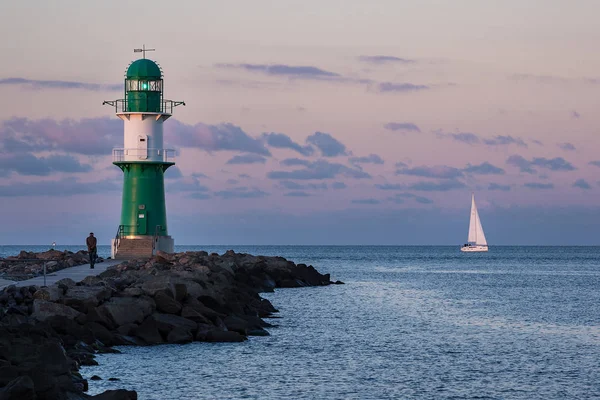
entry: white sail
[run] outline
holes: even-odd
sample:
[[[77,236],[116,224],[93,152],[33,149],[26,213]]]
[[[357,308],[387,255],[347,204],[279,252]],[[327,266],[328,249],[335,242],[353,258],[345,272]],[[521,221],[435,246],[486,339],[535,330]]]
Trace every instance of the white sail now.
[[[473,194],[472,197],[471,212],[470,219],[468,237],[468,243],[472,243],[477,245],[481,245],[485,246],[487,243],[483,230],[475,202]]]

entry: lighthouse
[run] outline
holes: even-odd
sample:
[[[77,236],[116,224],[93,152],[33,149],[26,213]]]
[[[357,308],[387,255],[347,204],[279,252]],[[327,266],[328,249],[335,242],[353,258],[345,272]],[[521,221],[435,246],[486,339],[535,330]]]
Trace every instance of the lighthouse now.
[[[123,171],[123,187],[121,216],[116,235],[111,244],[111,255],[113,259],[122,259],[142,257],[149,257],[159,251],[174,252],[174,239],[168,234],[164,181],[164,172],[174,164],[174,150],[164,148],[163,140],[163,125],[172,114],[174,108],[185,103],[181,101],[166,100],[163,95],[164,85],[162,70],[156,62],[146,58],[146,51],[153,51],[144,47],[133,51],[143,53],[143,57],[131,63],[126,70],[124,85],[124,98],[103,103],[114,107],[116,114],[124,123],[124,137],[123,148],[113,149],[113,163]]]

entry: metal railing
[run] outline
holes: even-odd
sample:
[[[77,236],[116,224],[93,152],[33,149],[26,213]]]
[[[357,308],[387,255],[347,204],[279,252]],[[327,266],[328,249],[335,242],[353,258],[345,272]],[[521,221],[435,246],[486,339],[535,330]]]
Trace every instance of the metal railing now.
[[[140,160],[158,161],[169,162],[175,158],[177,152],[173,149],[166,149],[150,148],[146,149],[140,148],[117,148],[113,150],[113,162],[131,161],[131,159],[127,160],[125,159],[129,157],[136,157]]]
[[[120,241],[124,236],[125,236],[133,234],[137,234],[138,226],[139,225],[119,225],[118,228],[117,232],[115,236],[114,246],[114,250],[113,252],[116,256]]]
[[[127,99],[118,99],[116,100],[104,101],[101,105],[109,105],[114,107],[116,113],[137,112],[141,111],[131,111],[128,105]],[[159,113],[168,114],[172,114],[174,108],[180,105],[184,105],[185,107],[185,102],[181,101],[165,100],[164,99],[160,101]]]

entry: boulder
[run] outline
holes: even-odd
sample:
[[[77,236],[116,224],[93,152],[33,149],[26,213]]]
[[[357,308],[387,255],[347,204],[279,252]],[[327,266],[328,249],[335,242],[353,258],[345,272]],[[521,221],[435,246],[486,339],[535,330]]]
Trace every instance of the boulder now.
[[[62,304],[54,303],[42,300],[36,299],[33,303],[33,310],[32,317],[39,321],[43,321],[50,317],[57,316],[63,316],[69,319],[74,319],[80,315],[80,312],[68,306]]]
[[[205,341],[210,342],[241,342],[247,340],[246,337],[237,332],[231,331],[223,331],[216,329],[211,329],[206,335]]]
[[[174,299],[166,289],[156,291],[154,298],[155,303],[156,301],[156,307],[158,311],[170,314],[179,314],[182,308],[181,304]]]
[[[178,326],[173,329],[167,336],[167,342],[174,344],[180,344],[192,342],[194,338],[190,330],[187,330],[186,328]]]
[[[191,331],[195,331],[197,327],[197,323],[188,319],[179,316],[168,314],[156,313],[152,315],[152,316],[156,323],[158,330],[162,333],[166,335],[174,329],[178,327],[187,330]]]
[[[111,297],[112,291],[102,286],[74,286],[68,288],[64,296],[61,300],[62,303],[71,307],[81,312],[87,313],[89,309],[93,308]]]
[[[123,388],[118,390],[108,390],[102,393],[95,396],[89,397],[90,399],[99,400],[138,400],[137,392],[133,391],[124,390]]]
[[[157,324],[153,317],[151,316],[146,318],[142,324],[135,330],[135,336],[141,339],[148,344],[159,344],[164,342],[164,341],[158,329]]]
[[[36,393],[34,387],[34,383],[30,376],[21,376],[14,379],[0,391],[0,400],[36,400],[37,398]]]
[[[54,302],[58,300],[62,297],[64,293],[62,289],[57,286],[59,285],[51,285],[51,286],[38,289],[33,295],[33,299],[38,299],[46,301],[50,301]]]
[[[211,324],[211,321],[197,310],[195,308],[188,306],[184,306],[182,309],[181,315],[182,317],[193,321],[198,323]]]
[[[120,326],[132,323],[140,323],[149,315],[154,311],[154,302],[150,299],[146,297],[135,298],[131,297],[114,297],[98,308],[104,310],[110,319],[118,326]]]
[[[173,299],[174,297],[174,289],[172,283],[172,278],[167,276],[158,276],[151,279],[143,283],[141,287],[145,294],[154,297],[157,292],[162,291],[167,291]]]

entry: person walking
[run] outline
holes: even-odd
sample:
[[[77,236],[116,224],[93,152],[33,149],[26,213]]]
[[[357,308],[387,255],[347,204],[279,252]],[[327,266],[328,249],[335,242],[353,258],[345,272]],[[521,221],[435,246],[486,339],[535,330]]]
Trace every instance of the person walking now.
[[[90,258],[90,268],[93,269],[97,256],[97,240],[92,231],[87,238],[86,240],[86,244],[88,249],[88,253]]]

